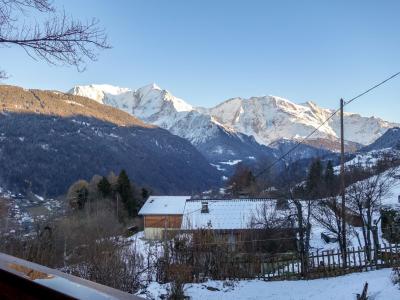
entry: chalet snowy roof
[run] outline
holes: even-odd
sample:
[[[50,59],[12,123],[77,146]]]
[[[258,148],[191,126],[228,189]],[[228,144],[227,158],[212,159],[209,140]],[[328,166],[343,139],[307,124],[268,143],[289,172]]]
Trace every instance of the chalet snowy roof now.
[[[271,211],[269,212],[276,210],[276,200],[268,199],[235,199],[213,200],[204,200],[206,199],[194,200],[191,199],[186,201],[181,228],[185,230],[206,228],[215,229],[245,229],[252,228],[254,222],[254,218],[258,216],[264,209]],[[202,212],[202,207],[204,202],[207,202],[208,212]]]
[[[138,215],[182,215],[184,210],[186,200],[190,198],[190,196],[150,196],[140,210]]]

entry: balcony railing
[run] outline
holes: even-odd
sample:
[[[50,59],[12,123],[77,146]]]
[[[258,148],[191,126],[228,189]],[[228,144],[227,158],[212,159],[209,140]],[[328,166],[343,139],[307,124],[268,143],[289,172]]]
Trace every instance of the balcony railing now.
[[[34,299],[89,299],[94,300],[101,299],[121,299],[140,300],[142,298],[93,282],[52,269],[8,255],[0,253],[0,299],[25,299],[29,300]]]

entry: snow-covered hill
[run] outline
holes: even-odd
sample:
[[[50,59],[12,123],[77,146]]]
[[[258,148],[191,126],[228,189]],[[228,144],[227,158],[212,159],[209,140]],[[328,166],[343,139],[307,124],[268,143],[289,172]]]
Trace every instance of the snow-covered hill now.
[[[361,149],[363,152],[367,151],[384,149],[386,148],[390,148],[400,150],[400,128],[396,127],[397,128],[392,128],[386,131],[385,134],[380,137],[375,141],[371,144]]]

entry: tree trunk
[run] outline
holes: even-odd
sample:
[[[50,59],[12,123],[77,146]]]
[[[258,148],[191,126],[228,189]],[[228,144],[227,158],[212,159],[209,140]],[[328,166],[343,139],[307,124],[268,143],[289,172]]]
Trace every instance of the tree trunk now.
[[[369,252],[369,259],[371,259],[372,249],[371,233],[372,229],[372,220],[371,209],[369,205],[367,208],[367,241]]]
[[[341,219],[341,217],[338,211],[337,201],[335,195],[334,202],[334,208],[335,220],[337,228],[337,235],[340,251],[341,249],[341,253],[343,253],[345,252],[343,248],[342,232]]]
[[[358,204],[359,214],[360,218],[361,216],[362,224],[362,231],[364,243],[364,247],[366,248],[367,258],[367,259],[369,262],[371,258],[370,255],[370,249],[368,245],[367,230],[368,232],[367,226],[363,212],[361,204],[359,206]]]
[[[301,261],[301,274],[303,277],[307,276],[307,269],[305,263],[306,261],[305,257],[304,238],[304,231],[302,206],[299,200],[294,200],[294,203],[296,207],[297,213],[299,232],[299,249]]]

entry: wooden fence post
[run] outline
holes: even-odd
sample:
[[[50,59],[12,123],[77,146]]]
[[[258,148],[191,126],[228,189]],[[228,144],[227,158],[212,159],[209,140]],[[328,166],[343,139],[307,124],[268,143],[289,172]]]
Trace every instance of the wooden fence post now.
[[[358,246],[357,250],[359,262],[359,266],[361,271],[363,271],[364,265],[361,258],[361,248],[359,247]]]
[[[357,294],[357,300],[366,300],[368,299],[367,295],[368,289],[368,283],[366,282],[365,284],[361,295],[359,294]]]

